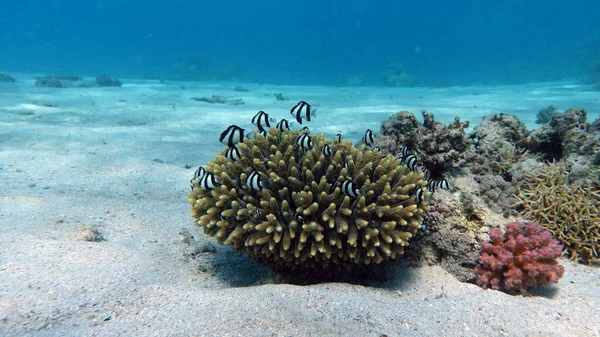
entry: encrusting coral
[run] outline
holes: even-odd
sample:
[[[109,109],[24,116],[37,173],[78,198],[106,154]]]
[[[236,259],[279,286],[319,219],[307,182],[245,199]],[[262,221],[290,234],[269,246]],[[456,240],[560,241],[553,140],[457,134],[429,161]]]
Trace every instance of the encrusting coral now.
[[[557,283],[564,273],[564,269],[556,260],[561,254],[561,246],[552,236],[549,231],[544,231],[539,225],[532,223],[525,224],[519,223],[509,223],[506,229],[506,235],[503,235],[501,229],[495,229],[490,232],[491,243],[487,242],[482,242],[482,253],[479,260],[479,264],[475,267],[475,273],[478,277],[477,284],[484,287],[503,291],[510,294],[521,294],[531,287],[541,287],[546,286],[550,283]]]
[[[381,152],[367,149],[364,145],[357,148],[348,141],[332,141],[321,135],[311,136],[313,147],[301,150],[297,140],[306,131],[293,131],[270,128],[265,137],[256,132],[251,139],[245,138],[237,147],[241,155],[238,161],[227,159],[225,150],[206,166],[206,171],[212,173],[219,183],[211,190],[201,189],[195,180],[189,196],[193,216],[206,234],[280,271],[328,272],[348,266],[362,266],[394,258],[404,253],[404,248],[419,229],[428,206],[423,198],[429,195],[422,173],[412,171],[393,156],[384,156]],[[343,183],[349,180],[361,190],[354,198],[342,191]],[[253,189],[247,183],[247,177],[258,173],[265,185],[259,189]],[[327,155],[322,150],[326,144],[333,150]]]
[[[589,180],[584,180],[574,183],[570,181],[568,166],[561,164],[551,163],[546,165],[538,172],[525,175],[525,181],[519,186],[518,201],[517,206],[521,208],[524,215],[528,218],[539,223],[546,229],[552,232],[554,236],[564,247],[564,255],[572,259],[577,259],[587,263],[600,262],[600,185]]]

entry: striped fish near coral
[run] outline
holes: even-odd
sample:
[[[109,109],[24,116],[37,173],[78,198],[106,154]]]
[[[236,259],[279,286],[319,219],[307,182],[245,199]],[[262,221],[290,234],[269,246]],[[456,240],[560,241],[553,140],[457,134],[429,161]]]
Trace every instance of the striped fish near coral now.
[[[245,182],[247,187],[248,187],[252,190],[256,191],[260,191],[262,190],[264,186],[262,178],[258,172],[254,169],[253,169],[249,175],[247,177]]]
[[[297,138],[296,143],[302,151],[303,150],[311,150],[313,146],[312,140],[309,134],[305,133],[303,133]]]
[[[343,193],[351,197],[356,199],[357,198],[364,193],[364,189],[356,187],[354,183],[351,180],[347,179],[342,182],[342,183],[340,188]]]
[[[363,137],[362,138],[362,142],[366,145],[370,147],[373,145],[374,141],[374,137],[373,133],[371,129],[367,129]]]
[[[287,119],[282,119],[276,124],[276,128],[280,131],[282,132],[291,130],[290,129],[290,124]]]
[[[256,126],[261,134],[266,133],[267,129],[271,127],[270,122],[270,121],[274,122],[275,120],[269,117],[267,113],[261,110],[253,117],[251,122]]]
[[[290,110],[290,114],[294,117],[299,124],[302,124],[302,120],[304,119],[307,121],[311,121],[311,116],[316,118],[316,108],[312,108],[310,104],[309,104],[305,101],[300,101]]]
[[[244,129],[236,125],[230,125],[226,130],[221,133],[219,140],[222,143],[231,147],[243,141],[245,136],[244,133]]]

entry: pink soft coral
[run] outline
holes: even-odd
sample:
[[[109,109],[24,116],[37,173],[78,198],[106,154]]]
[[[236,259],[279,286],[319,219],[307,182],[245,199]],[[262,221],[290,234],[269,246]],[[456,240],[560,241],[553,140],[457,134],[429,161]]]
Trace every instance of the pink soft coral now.
[[[564,268],[556,260],[561,254],[562,246],[554,239],[549,231],[544,231],[539,225],[532,223],[524,224],[516,222],[507,225],[506,235],[503,235],[500,229],[491,230],[490,237],[493,243],[482,242],[483,251],[479,259],[479,263],[475,268],[475,273],[478,277],[477,284],[483,287],[500,290],[510,294],[522,294],[528,287],[545,286],[551,282],[556,283],[563,276]]]

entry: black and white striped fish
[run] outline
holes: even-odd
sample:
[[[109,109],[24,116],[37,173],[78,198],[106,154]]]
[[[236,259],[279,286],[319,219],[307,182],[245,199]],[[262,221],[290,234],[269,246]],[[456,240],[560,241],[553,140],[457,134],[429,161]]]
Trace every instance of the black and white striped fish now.
[[[364,136],[362,138],[363,143],[368,146],[372,146],[374,142],[374,138],[373,133],[371,129],[367,129]]]
[[[263,134],[263,131],[266,131],[271,127],[270,122],[274,122],[273,118],[269,118],[268,114],[265,112],[261,110],[252,118],[252,124],[256,126],[261,134]]]
[[[316,117],[316,108],[313,109],[310,104],[309,104],[305,101],[300,101],[290,110],[290,114],[295,118],[298,123],[302,124],[302,119],[306,119],[306,121],[311,121],[311,116]]]
[[[449,184],[448,181],[444,178],[443,178],[438,181],[437,180],[436,186],[441,189],[446,190],[450,189],[449,188]]]
[[[308,126],[305,126],[299,130],[299,132],[308,133],[310,133],[310,130]]]
[[[308,150],[312,149],[313,145],[310,135],[307,133],[303,133],[297,138],[296,143],[302,150]]]
[[[221,143],[222,143],[231,147],[238,143],[243,142],[244,138],[244,132],[245,130],[236,125],[230,125],[226,130],[222,132],[219,139]]]
[[[428,179],[427,182],[427,189],[430,191],[428,192],[434,193],[436,185],[436,181],[433,179]]]
[[[353,198],[357,198],[364,193],[364,192],[362,188],[357,188],[354,183],[351,180],[347,179],[342,182],[341,187],[341,191],[345,194]]]
[[[339,143],[341,143],[342,139],[342,136],[339,132],[334,138],[334,142]]]
[[[426,179],[430,179],[431,175],[431,171],[426,167],[422,167],[421,170],[423,172],[425,180]]]
[[[199,178],[199,188],[209,191],[216,187],[220,185],[220,183],[215,177],[213,173],[207,172],[206,172],[200,180]]]
[[[323,153],[326,157],[330,157],[332,153],[332,151],[331,147],[327,144],[325,144],[321,149],[322,155]]]
[[[194,178],[192,179],[199,179],[199,178],[203,177],[206,172],[206,170],[201,166],[199,166],[197,170],[196,170],[194,174]]]
[[[239,151],[236,146],[232,146],[228,148],[225,154],[225,156],[228,160],[229,159],[234,162],[240,159],[241,157],[241,155]]]
[[[378,146],[374,146],[372,150],[374,151],[381,152],[381,148]]]
[[[415,171],[417,166],[417,158],[414,154],[410,154],[406,158],[405,157],[403,161],[406,166],[413,171]]]
[[[402,146],[401,149],[401,153],[402,159],[406,158],[408,156],[412,153],[409,147],[407,146]]]
[[[424,198],[424,193],[421,187],[418,187],[416,190],[416,200],[418,204],[422,203],[422,202]]]
[[[262,179],[260,175],[257,171],[253,169],[249,175],[247,177],[245,182],[246,184],[251,190],[260,191],[263,189],[263,183]]]
[[[276,128],[280,131],[283,132],[287,130],[290,130],[290,124],[286,119],[282,119],[276,124]]]

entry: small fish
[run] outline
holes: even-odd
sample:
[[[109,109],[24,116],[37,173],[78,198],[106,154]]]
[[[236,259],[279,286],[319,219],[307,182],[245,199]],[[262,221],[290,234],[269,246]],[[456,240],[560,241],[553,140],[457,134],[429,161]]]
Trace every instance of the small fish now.
[[[197,170],[196,170],[194,174],[194,178],[192,179],[198,179],[203,177],[206,172],[206,170],[201,166],[199,166]]]
[[[190,179],[191,190],[193,191],[195,187],[194,184],[194,180],[195,182],[196,178],[191,178],[193,179]]]
[[[231,147],[229,147],[226,152],[225,155],[226,158],[229,159],[234,162],[240,159],[241,157],[241,155],[237,147],[233,146]]]
[[[367,130],[362,138],[363,143],[368,146],[372,146],[374,141],[374,139],[373,132],[370,130],[372,129],[367,129]]]
[[[424,197],[423,195],[424,193],[421,187],[418,187],[416,190],[416,200],[418,204],[422,203]]]
[[[199,181],[199,186],[201,189],[209,191],[215,187],[219,186],[220,184],[216,178],[215,177],[213,173],[208,172],[207,171]]]
[[[373,150],[374,151],[381,152],[381,148],[379,146],[373,147],[372,151]]]
[[[295,118],[298,123],[302,124],[302,120],[304,117],[307,121],[311,121],[311,116],[316,117],[315,113],[317,109],[312,109],[310,104],[309,104],[305,101],[301,101],[295,105],[290,111],[290,114]]]
[[[417,166],[417,157],[413,154],[409,154],[404,160],[404,164],[414,172]]]
[[[302,150],[308,150],[312,149],[313,144],[310,136],[306,133],[302,134],[297,138],[296,143]]]
[[[236,125],[230,125],[226,130],[222,132],[219,139],[221,143],[222,143],[231,147],[240,142],[243,142],[244,138],[244,129],[243,129]]]
[[[266,138],[268,133],[266,130],[260,129],[262,130],[258,130],[258,133],[262,136]]]
[[[299,132],[310,133],[309,127],[307,126],[305,126],[299,130]]]
[[[448,190],[449,189],[449,185],[448,181],[444,178],[440,179],[442,180],[437,181],[436,186],[439,188],[444,190]]]
[[[401,151],[402,159],[403,159],[410,155],[412,153],[409,147],[407,146],[403,146],[401,147]]]
[[[364,191],[360,188],[357,188],[354,183],[351,180],[347,179],[346,180],[342,182],[341,187],[342,192],[347,195],[353,198],[358,198],[358,196],[362,195]]]
[[[436,181],[433,179],[428,179],[427,182],[427,187],[429,191],[429,192],[434,193],[436,185]]]
[[[269,127],[270,129],[270,121],[273,122],[275,121],[271,118],[269,118],[268,114],[265,112],[261,110],[252,118],[252,124],[253,124],[258,127],[259,132],[264,131],[268,130]]]
[[[295,215],[296,220],[301,224],[304,224],[305,222],[305,221],[301,214],[297,213]]]
[[[430,179],[431,175],[431,171],[427,168],[426,167],[422,167],[422,169],[421,169],[424,174],[424,176],[426,179]]]
[[[334,141],[334,142],[339,143],[341,143],[342,139],[342,135],[339,133],[335,136]]]
[[[331,147],[327,144],[325,144],[321,149],[322,155],[323,153],[326,157],[330,157],[332,153]]]
[[[285,130],[290,130],[290,124],[286,119],[282,119],[276,124],[276,128],[282,132],[287,131]]]
[[[260,191],[263,189],[263,184],[262,179],[260,175],[257,171],[253,169],[249,175],[247,177],[245,182],[246,184],[251,190]]]

